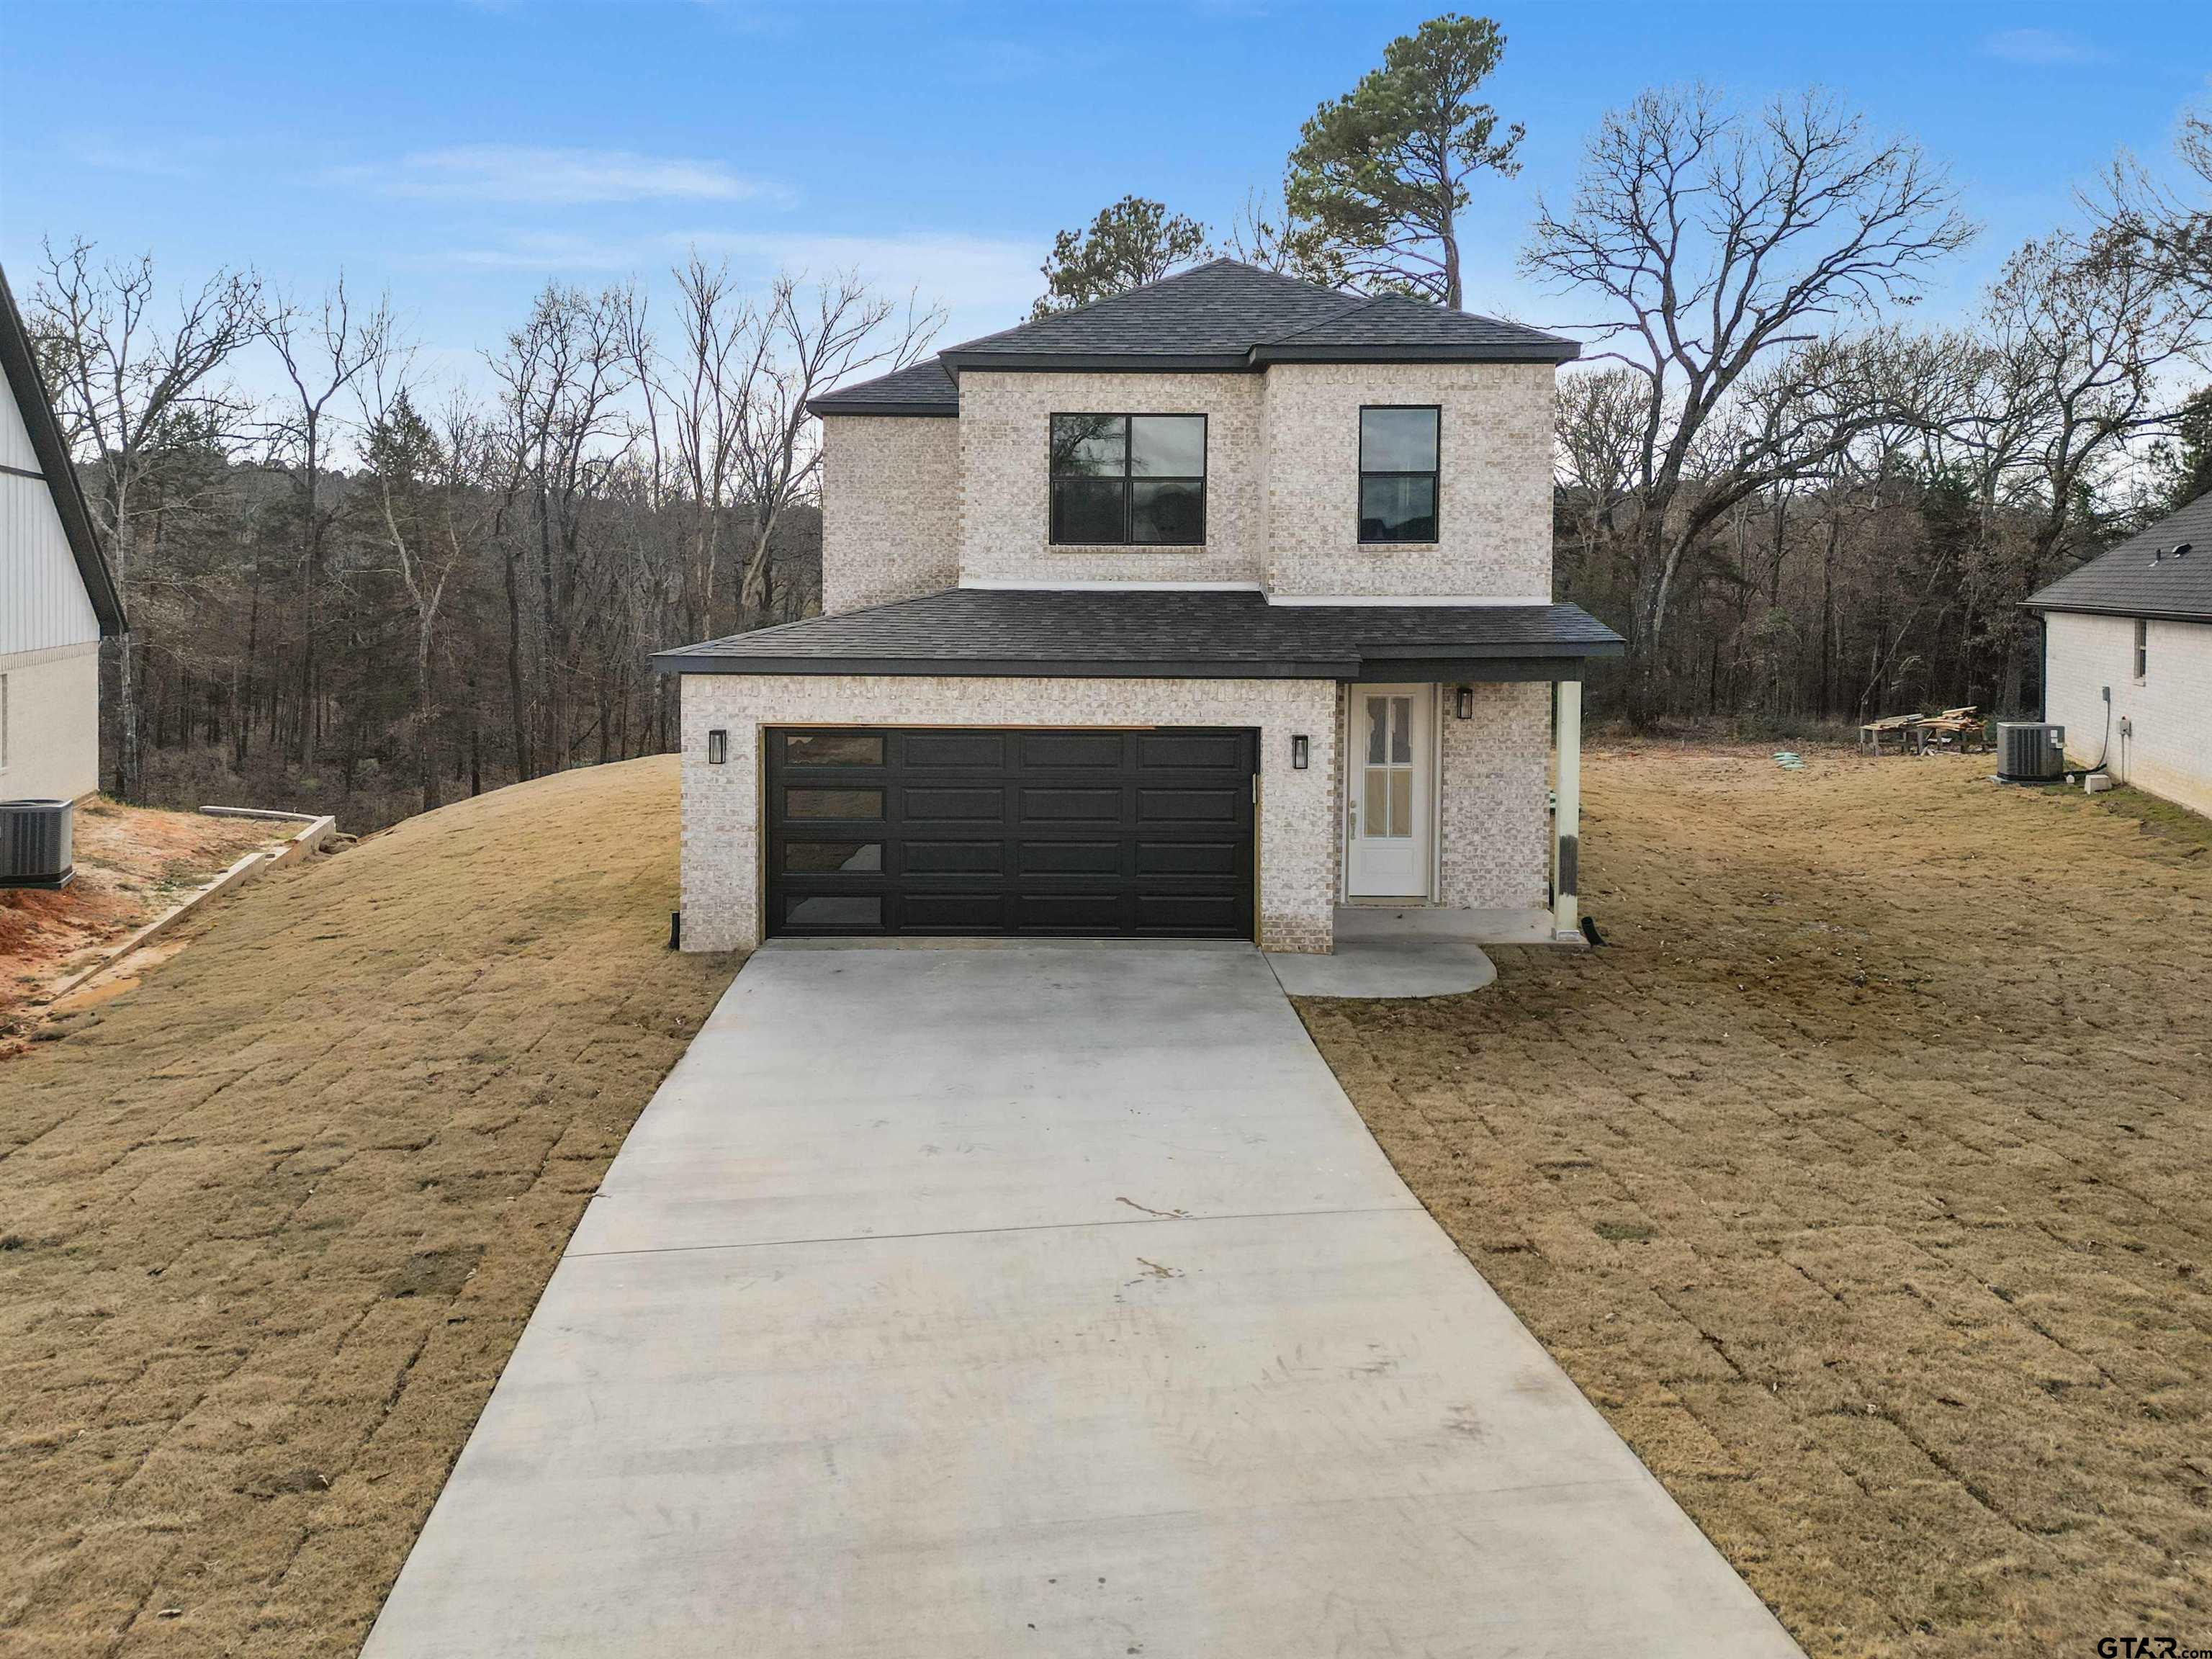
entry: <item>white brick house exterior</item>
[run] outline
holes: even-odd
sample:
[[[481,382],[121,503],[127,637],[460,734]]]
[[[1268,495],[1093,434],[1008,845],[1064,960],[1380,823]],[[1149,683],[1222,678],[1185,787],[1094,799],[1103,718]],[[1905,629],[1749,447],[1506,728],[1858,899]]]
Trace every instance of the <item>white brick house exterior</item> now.
[[[2027,603],[2044,615],[2045,718],[2064,725],[2069,763],[2083,768],[2101,764],[2112,777],[2201,812],[2212,813],[2212,495],[2200,499],[2038,592]]]
[[[1328,951],[1343,905],[1437,906],[1574,939],[1581,665],[1620,642],[1551,592],[1551,441],[1555,368],[1575,348],[1550,336],[1400,300],[1363,300],[1221,260],[1127,295],[948,350],[932,362],[823,398],[824,617],[663,653],[658,666],[683,676],[684,943],[694,950],[746,949],[781,931],[942,932],[972,914],[981,931],[1176,931],[1180,915],[1279,951]],[[1244,732],[1249,775],[1177,770],[1227,753],[1208,732]],[[1202,447],[1202,476],[1150,483],[1166,467],[1188,472]],[[1116,748],[1109,733],[1160,734]]]

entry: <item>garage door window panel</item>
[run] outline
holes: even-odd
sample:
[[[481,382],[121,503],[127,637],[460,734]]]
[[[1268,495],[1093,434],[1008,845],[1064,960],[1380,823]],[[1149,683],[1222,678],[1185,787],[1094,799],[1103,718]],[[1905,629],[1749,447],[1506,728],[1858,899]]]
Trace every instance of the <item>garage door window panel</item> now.
[[[770,741],[768,912],[770,931],[786,933],[996,934],[1252,937],[1255,733],[1231,730],[890,730],[811,733],[805,747]],[[817,764],[795,754],[859,756],[878,752],[881,765]],[[884,817],[867,824],[793,813],[876,810]],[[832,905],[805,902],[818,897],[866,902]]]

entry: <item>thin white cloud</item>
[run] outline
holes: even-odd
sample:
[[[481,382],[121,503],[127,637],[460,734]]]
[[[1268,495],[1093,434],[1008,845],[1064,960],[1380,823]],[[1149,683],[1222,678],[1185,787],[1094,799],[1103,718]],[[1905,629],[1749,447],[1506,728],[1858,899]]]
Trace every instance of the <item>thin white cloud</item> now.
[[[916,289],[925,302],[937,299],[953,310],[1026,308],[1039,290],[1041,246],[1022,240],[942,234],[877,236],[769,233],[706,234],[680,240],[710,254],[728,253],[733,263],[763,273],[781,268],[819,276],[851,270],[878,287],[897,290]]]
[[[207,177],[224,146],[219,141],[202,138],[148,140],[116,140],[97,137],[75,138],[67,147],[76,161],[85,167],[161,179],[192,180]]]
[[[333,179],[391,197],[538,205],[574,205],[664,200],[732,202],[781,196],[779,188],[736,173],[718,161],[693,158],[650,156],[637,152],[512,145],[473,145],[415,152],[388,161],[335,169]]]
[[[1998,31],[1984,38],[1979,47],[1984,55],[2027,66],[2051,67],[2092,63],[2104,59],[2108,54],[2069,32],[2032,27]]]
[[[915,293],[921,303],[942,305],[949,313],[945,340],[970,337],[1019,321],[1039,291],[1042,242],[949,234],[860,236],[802,232],[737,232],[699,230],[607,240],[554,233],[518,234],[434,255],[428,263],[470,270],[532,271],[550,276],[609,277],[635,275],[651,285],[695,246],[709,259],[726,258],[741,282],[760,283],[781,269],[818,279],[849,270],[888,294]]]

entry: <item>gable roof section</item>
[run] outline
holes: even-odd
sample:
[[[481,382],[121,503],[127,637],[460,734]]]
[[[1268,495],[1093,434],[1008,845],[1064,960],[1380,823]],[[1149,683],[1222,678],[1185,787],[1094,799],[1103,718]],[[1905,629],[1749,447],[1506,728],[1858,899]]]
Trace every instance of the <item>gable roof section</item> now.
[[[1579,354],[1577,343],[1523,325],[1462,313],[1403,296],[1352,295],[1229,258],[1218,258],[1150,284],[946,349],[935,360],[945,380],[941,389],[913,369],[824,395],[809,405],[817,413],[957,413],[958,374],[969,369],[1097,372],[1193,371],[1257,372],[1273,362],[1565,362]],[[927,396],[928,410],[908,405]]]
[[[27,431],[44,479],[60,519],[78,571],[106,638],[119,635],[128,628],[118,592],[102,550],[24,324],[4,276],[0,271],[0,367]]]
[[[2208,493],[2146,530],[2038,591],[2023,603],[2033,609],[2212,623],[2212,493]],[[2184,557],[2172,557],[2174,548],[2190,544],[2191,550]]]
[[[1273,605],[1259,592],[1192,587],[1181,590],[953,589],[836,616],[811,618],[658,653],[653,664],[659,673],[1100,677],[1362,678],[1423,678],[1445,672],[1471,678],[1577,678],[1585,659],[1619,654],[1621,638],[1573,605],[1558,604],[1332,605]]]

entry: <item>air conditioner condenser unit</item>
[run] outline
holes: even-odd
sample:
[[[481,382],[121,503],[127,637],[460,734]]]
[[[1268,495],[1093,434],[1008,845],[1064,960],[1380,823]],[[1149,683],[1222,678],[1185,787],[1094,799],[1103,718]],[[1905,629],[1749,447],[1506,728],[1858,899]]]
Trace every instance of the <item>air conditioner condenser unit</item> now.
[[[1999,780],[2018,783],[2056,781],[2064,772],[2064,726],[2053,723],[2003,722],[1998,723]]]

